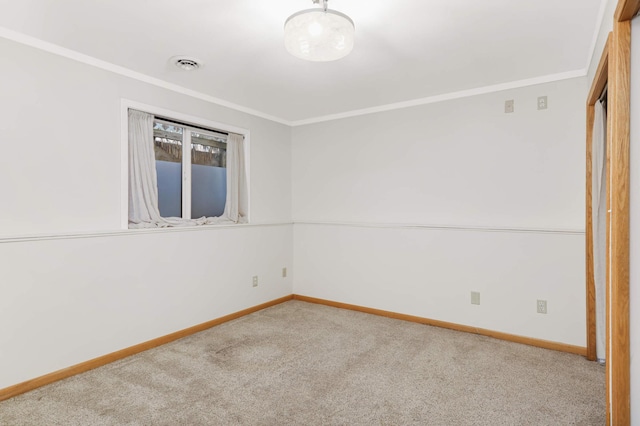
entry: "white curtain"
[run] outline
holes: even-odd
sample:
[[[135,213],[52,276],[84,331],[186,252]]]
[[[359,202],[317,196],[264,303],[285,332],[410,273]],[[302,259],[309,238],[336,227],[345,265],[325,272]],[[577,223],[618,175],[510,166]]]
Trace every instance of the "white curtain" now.
[[[225,209],[223,215],[227,219],[233,222],[238,223],[246,222],[247,214],[247,193],[246,176],[244,156],[244,139],[242,135],[229,133],[227,139],[227,150],[226,154],[227,166],[227,189]]]
[[[594,275],[596,307],[596,356],[599,361],[603,361],[607,358],[605,352],[606,344],[606,304],[606,217],[607,213],[606,198],[606,110],[600,101],[595,103],[595,117],[593,129],[592,150],[592,222]]]
[[[128,113],[129,117],[128,133],[129,143],[129,156],[128,160],[129,174],[129,223],[134,225],[149,224],[163,224],[163,219],[160,215],[158,208],[158,196],[153,137],[153,126],[154,116],[143,112],[129,109]]]
[[[244,154],[244,136],[230,133],[227,140],[227,195],[224,213],[218,217],[203,217],[196,219],[173,217],[161,217],[158,207],[158,200],[157,177],[155,163],[153,128],[154,115],[130,109],[129,114],[128,132],[129,142],[129,228],[140,228],[190,226],[224,223],[241,223],[246,222],[247,213],[247,191]]]

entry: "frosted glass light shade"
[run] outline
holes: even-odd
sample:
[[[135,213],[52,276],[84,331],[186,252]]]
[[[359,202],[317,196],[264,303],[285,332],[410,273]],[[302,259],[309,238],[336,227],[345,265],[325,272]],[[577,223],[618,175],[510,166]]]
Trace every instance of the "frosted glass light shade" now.
[[[349,54],[353,48],[355,28],[352,20],[344,14],[332,10],[308,9],[299,12],[290,16],[285,23],[284,31],[285,47],[293,56],[310,61],[331,61],[339,59]]]

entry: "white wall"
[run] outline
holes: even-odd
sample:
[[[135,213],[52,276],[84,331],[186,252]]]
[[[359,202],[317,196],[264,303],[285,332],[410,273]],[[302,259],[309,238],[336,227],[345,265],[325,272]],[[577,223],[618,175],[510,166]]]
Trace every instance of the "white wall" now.
[[[619,0],[601,0],[604,2],[602,20],[595,41],[593,55],[589,64],[587,64],[587,81],[590,83],[595,75],[603,49],[609,34],[612,30],[613,26],[613,16]]]
[[[582,175],[584,154],[584,106],[586,86],[584,77],[504,92],[293,128],[293,201],[295,221],[329,221],[370,222],[573,229],[584,230],[584,179]],[[537,96],[548,95],[549,110],[536,110]],[[504,114],[505,99],[515,99],[516,113]]]
[[[7,178],[0,180],[0,191],[3,195],[3,213],[0,217],[0,236],[118,229],[120,223],[120,103],[123,98],[251,130],[251,213],[253,222],[289,221],[291,213],[290,174],[290,131],[289,127],[192,98],[9,41],[0,38],[0,47],[3,57],[15,58],[15,66],[3,68],[0,80],[0,133],[3,139],[3,154],[0,158],[0,169]]]
[[[630,169],[630,293],[629,297],[630,305],[630,350],[631,364],[630,368],[631,386],[630,400],[631,404],[631,419],[633,425],[640,425],[640,374],[640,241],[640,134],[640,19],[636,18],[632,21],[631,66],[631,106]]]
[[[0,160],[0,325],[0,389],[68,366],[292,293],[292,278],[280,278],[281,267],[292,267],[291,182],[291,131],[289,127],[215,105],[0,38],[0,55],[14,64],[0,69],[0,135],[3,139]],[[121,227],[120,104],[123,98],[246,129],[251,131],[251,217],[253,223],[272,224],[190,231],[176,231],[104,236],[23,240],[7,238],[25,235],[56,235],[89,232],[107,233]],[[259,288],[251,288],[251,276],[260,276]]]
[[[585,345],[584,232],[584,105],[587,89],[586,78],[580,78],[406,109],[298,127],[293,129],[293,192],[295,293],[345,302],[581,346]],[[549,313],[545,316],[535,312],[537,299],[547,299]],[[468,294],[473,290],[481,292],[482,305],[471,307]],[[549,110],[537,111],[537,96],[548,96]],[[504,100],[515,99],[515,114],[504,114]],[[505,232],[479,231],[475,227],[498,229]],[[401,224],[396,226],[360,226],[368,224]],[[463,229],[433,229],[440,226],[458,227]]]
[[[584,345],[584,115],[585,79],[577,79],[354,118],[294,128],[221,107],[8,41],[0,39],[1,56],[16,58],[14,65],[0,70],[0,132],[4,141],[0,165],[2,208],[0,216],[0,324],[0,367],[1,388],[294,292],[324,298],[577,345]],[[251,130],[251,222],[275,225],[82,237],[21,240],[7,237],[113,231],[120,227],[120,98],[128,99]],[[535,299],[549,300],[549,315],[535,314]],[[548,95],[549,110],[536,111],[536,96]],[[504,99],[515,99],[516,112],[507,116],[503,112]],[[469,305],[470,290],[481,291],[481,306]],[[252,275],[260,275],[260,287],[253,289],[250,283]],[[279,277],[282,266],[291,267],[288,279]],[[292,202],[296,226],[290,226]],[[461,229],[436,229],[443,225]]]
[[[199,231],[186,231],[5,243],[0,243],[0,324],[0,389],[72,365],[290,294],[291,280],[280,277],[281,267],[291,265],[292,225],[214,229]],[[251,286],[252,275],[260,276],[260,284],[256,289]]]

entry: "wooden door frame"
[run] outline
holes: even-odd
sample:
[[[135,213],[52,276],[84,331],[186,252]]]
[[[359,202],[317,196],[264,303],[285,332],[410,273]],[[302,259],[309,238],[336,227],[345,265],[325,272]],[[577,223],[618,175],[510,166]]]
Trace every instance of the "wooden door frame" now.
[[[608,151],[608,177],[609,185],[608,206],[610,223],[608,227],[609,233],[608,260],[609,276],[607,300],[609,325],[607,340],[609,344],[607,378],[609,385],[609,418],[612,425],[630,425],[630,419],[629,288],[629,196],[630,100],[630,62],[631,20],[614,22],[611,45],[609,50],[608,97],[608,142],[610,147]]]
[[[587,99],[586,214],[585,228],[587,305],[587,357],[595,360],[595,290],[593,278],[593,243],[591,201],[591,142],[594,117],[594,106],[604,87],[608,84],[607,127],[607,238],[606,263],[607,267],[606,334],[607,351],[606,388],[607,425],[630,426],[630,360],[629,329],[629,171],[630,125],[630,86],[631,22],[640,9],[640,0],[619,0],[614,16],[613,30],[608,39]]]

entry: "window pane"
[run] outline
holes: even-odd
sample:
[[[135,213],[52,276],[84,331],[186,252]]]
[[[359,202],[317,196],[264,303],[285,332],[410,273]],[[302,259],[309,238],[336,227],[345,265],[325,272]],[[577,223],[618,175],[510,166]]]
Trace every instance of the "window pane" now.
[[[191,137],[192,142],[191,157],[192,162],[191,171],[191,214],[192,218],[220,216],[224,211],[226,199],[226,144],[221,139],[214,136],[192,132]]]
[[[158,191],[158,205],[161,217],[182,217],[182,128],[161,123],[154,122],[154,145],[156,164]]]

